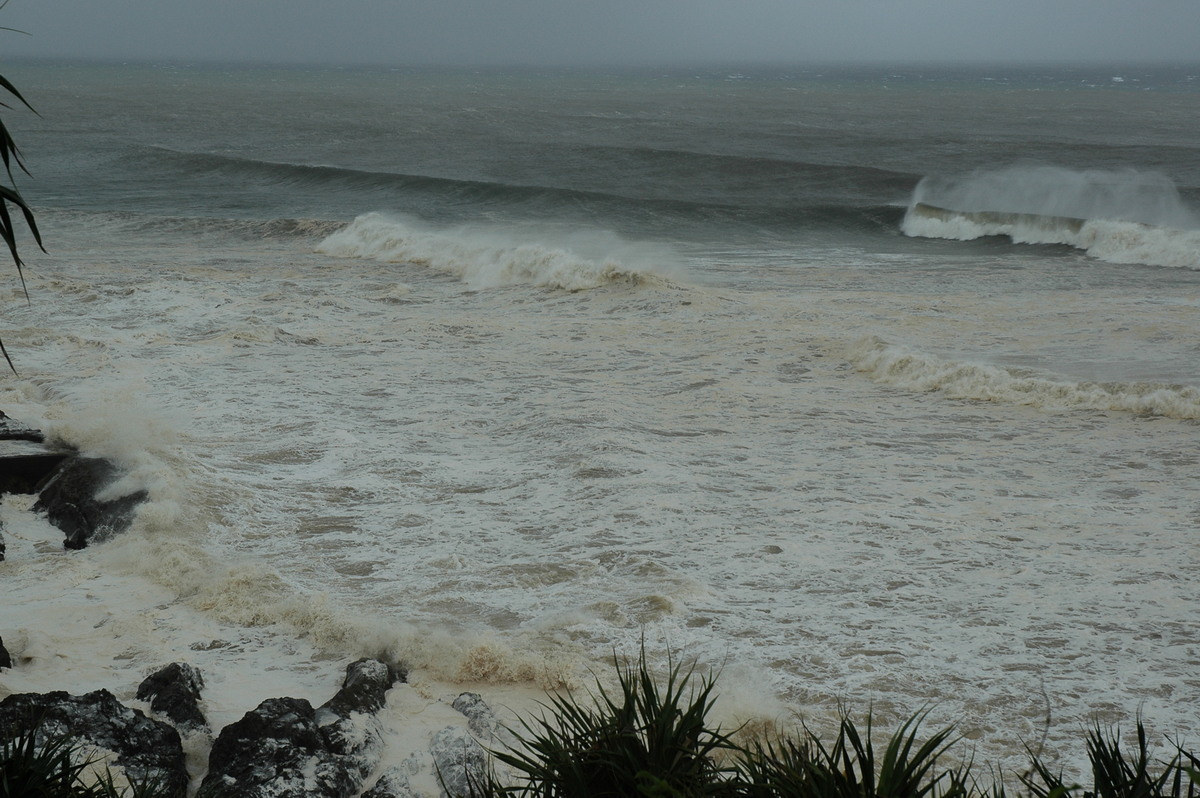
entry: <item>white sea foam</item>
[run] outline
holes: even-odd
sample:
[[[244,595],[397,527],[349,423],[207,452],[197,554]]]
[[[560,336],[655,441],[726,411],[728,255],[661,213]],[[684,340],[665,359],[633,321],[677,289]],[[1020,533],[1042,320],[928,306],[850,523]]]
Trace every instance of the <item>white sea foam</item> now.
[[[1020,754],[1020,737],[1041,733],[1040,683],[1056,703],[1052,742],[1072,735],[1097,705],[1120,710],[1136,699],[1159,726],[1183,724],[1195,590],[1172,575],[1195,558],[1189,534],[1197,487],[1177,467],[1194,457],[1194,424],[1113,414],[1030,413],[1005,400],[981,409],[884,388],[847,366],[843,329],[951,348],[965,337],[993,344],[1007,329],[1049,330],[1054,357],[1102,361],[1090,345],[1131,324],[1103,354],[1148,351],[1162,374],[1180,373],[1194,298],[1171,293],[1132,305],[1106,290],[1075,290],[1070,320],[1057,293],[1000,290],[968,273],[958,291],[946,290],[944,269],[912,294],[906,269],[846,264],[805,270],[789,291],[761,291],[751,270],[743,288],[568,292],[470,291],[430,269],[372,258],[348,262],[313,253],[309,241],[236,242],[236,258],[168,237],[131,239],[121,260],[95,264],[90,231],[71,252],[43,258],[30,277],[50,312],[17,310],[9,343],[38,350],[46,373],[7,386],[4,407],[91,452],[109,454],[139,473],[151,495],[130,532],[83,552],[62,553],[60,536],[24,507],[4,506],[10,560],[0,566],[14,601],[0,607],[0,632],[29,662],[0,675],[0,690],[134,688],[149,669],[182,658],[204,670],[215,724],[227,723],[272,693],[327,700],[346,660],[382,654],[410,665],[415,690],[432,698],[470,686],[486,696],[559,684],[587,687],[614,654],[646,653],[657,668],[671,656],[721,672],[722,717],[761,724],[799,710],[815,726],[839,701],[901,715],[938,702],[942,720],[972,723],[986,756]],[[1149,667],[1131,653],[1148,629],[1164,641]],[[78,311],[81,260],[93,276],[85,314]],[[1036,352],[1047,340],[1031,331],[1011,348]]]
[[[901,228],[906,235],[963,240],[1003,234],[1018,243],[1071,245],[1107,262],[1200,269],[1200,231],[1196,215],[1183,204],[1173,183],[1161,175],[1136,172],[1077,171],[1048,167],[1016,167],[1009,169],[975,173],[962,178],[925,178],[917,187]]]
[[[562,235],[529,233],[533,240],[523,240],[519,234],[476,227],[443,228],[435,229],[411,220],[374,213],[358,216],[349,226],[330,235],[318,247],[319,252],[337,257],[360,258],[421,265],[452,275],[478,289],[525,283],[547,288],[582,290],[616,282],[642,283],[662,281],[673,272],[672,256],[660,247],[634,246],[606,233]]]
[[[850,348],[849,359],[859,370],[867,373],[876,381],[911,390],[930,392],[938,391],[954,398],[1002,402],[1051,409],[1069,408],[1108,411],[1121,411],[1183,419],[1200,418],[1200,388],[1190,386],[1138,383],[1110,383],[1078,382],[1027,373],[978,362],[955,362],[918,352],[869,336],[859,340]]]

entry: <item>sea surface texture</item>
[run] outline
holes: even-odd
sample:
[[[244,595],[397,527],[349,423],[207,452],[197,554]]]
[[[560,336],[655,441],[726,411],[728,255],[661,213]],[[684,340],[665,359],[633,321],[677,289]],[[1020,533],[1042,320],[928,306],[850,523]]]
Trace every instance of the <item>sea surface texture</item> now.
[[[3,411],[129,470],[113,494],[147,488],[151,497],[127,535],[72,553],[21,496],[6,499],[0,635],[24,665],[0,675],[0,691],[108,688],[129,693],[150,669],[183,658],[204,669],[217,722],[229,722],[265,696],[322,691],[351,657],[382,654],[406,662],[427,694],[536,695],[541,688],[588,685],[616,654],[718,670],[722,718],[828,727],[842,705],[883,725],[929,707],[933,725],[957,722],[981,761],[1020,762],[1024,743],[1082,755],[1081,730],[1095,720],[1196,740],[1200,676],[1200,69],[458,71],[297,69],[17,63],[3,69],[39,112],[4,112],[33,176],[17,179],[37,213],[48,255],[24,238],[29,303],[13,271],[3,279],[3,341],[21,373],[0,383]]]

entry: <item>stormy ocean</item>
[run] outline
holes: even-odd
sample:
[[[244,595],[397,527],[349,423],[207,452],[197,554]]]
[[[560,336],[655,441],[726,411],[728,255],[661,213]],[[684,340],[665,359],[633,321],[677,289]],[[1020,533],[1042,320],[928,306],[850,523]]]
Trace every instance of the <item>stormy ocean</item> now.
[[[411,686],[393,690],[395,739],[439,726],[444,699],[468,688],[517,712],[558,686],[587,686],[615,655],[684,661],[718,672],[722,718],[827,727],[842,704],[883,724],[929,708],[931,726],[956,722],[980,761],[1020,764],[1027,741],[1082,759],[1081,730],[1095,720],[1196,740],[1200,671],[1200,68],[757,68],[638,71],[302,69],[17,63],[3,69],[38,111],[4,114],[33,174],[17,182],[37,212],[48,255],[26,240],[28,305],[14,272],[3,282],[3,340],[21,372],[0,384],[3,411],[130,470],[112,492],[150,491],[131,532],[77,553],[19,495],[5,498],[0,634],[20,665],[0,674],[0,692],[107,689],[127,699],[148,671],[182,658],[205,672],[208,709],[218,729],[270,695],[328,698],[349,659],[382,654],[409,665]]]

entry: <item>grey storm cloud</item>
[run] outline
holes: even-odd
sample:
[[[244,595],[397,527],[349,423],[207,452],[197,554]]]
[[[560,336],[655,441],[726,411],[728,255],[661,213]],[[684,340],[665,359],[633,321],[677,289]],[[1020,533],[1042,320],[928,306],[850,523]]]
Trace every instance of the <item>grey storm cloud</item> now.
[[[956,61],[1200,61],[1200,3],[1195,0],[1009,0],[1005,2],[965,2],[961,0],[458,0],[84,0],[13,0],[0,11],[0,24],[29,34],[0,32],[0,54],[25,57],[402,64],[620,64],[729,62]]]

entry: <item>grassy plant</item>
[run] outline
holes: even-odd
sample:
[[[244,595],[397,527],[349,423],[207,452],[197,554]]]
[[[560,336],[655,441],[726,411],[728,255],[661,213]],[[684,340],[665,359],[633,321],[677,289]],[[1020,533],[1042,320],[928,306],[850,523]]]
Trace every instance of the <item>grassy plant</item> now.
[[[178,798],[154,780],[134,780],[126,787],[118,786],[111,770],[105,769],[89,779],[98,758],[85,754],[83,742],[69,736],[55,736],[39,741],[37,724],[7,739],[0,747],[0,798]],[[211,793],[204,798],[217,798]]]
[[[749,798],[1008,798],[1010,793],[1000,774],[988,767],[985,779],[974,773],[972,760],[943,764],[958,739],[951,726],[922,739],[919,731],[928,713],[913,715],[877,749],[873,719],[869,714],[863,730],[843,711],[836,738],[828,745],[806,727],[798,735],[738,745],[727,735],[707,725],[706,717],[712,707],[714,683],[709,677],[692,684],[693,672],[672,664],[661,688],[648,671],[643,653],[635,666],[618,666],[618,690],[610,695],[601,684],[583,701],[570,694],[552,699],[539,718],[521,721],[512,748],[492,755],[514,772],[513,784],[500,781],[494,771],[471,780],[471,798],[544,796],[568,798],[738,796]],[[1123,749],[1118,734],[1096,727],[1087,734],[1086,746],[1094,774],[1090,792],[1068,782],[1031,748],[1029,770],[1018,776],[1012,798],[1200,798],[1200,759],[1177,744],[1171,761],[1152,762],[1145,729],[1138,721],[1136,750]]]
[[[509,750],[494,753],[495,758],[515,771],[519,784],[504,786],[492,775],[478,794],[485,795],[629,797],[633,796],[699,796],[727,794],[727,782],[733,768],[718,764],[718,754],[736,749],[726,734],[708,727],[706,719],[713,705],[713,679],[706,677],[693,683],[693,671],[671,662],[665,683],[660,686],[648,671],[643,651],[636,665],[618,666],[618,690],[610,694],[599,681],[589,700],[580,701],[572,694],[552,699],[544,708],[551,713],[534,720],[522,720],[522,728],[513,732],[519,742]]]
[[[75,747],[69,738],[61,737],[48,740],[42,745],[37,744],[35,731],[31,730],[5,741],[0,748],[0,798],[52,798],[88,795],[80,779],[81,774],[90,766],[91,762],[75,758]]]
[[[14,223],[13,210],[19,211],[38,246],[42,248],[42,240],[32,210],[17,189],[13,173],[13,166],[28,174],[17,145],[4,124],[0,119],[0,155],[8,180],[8,185],[0,185],[0,236],[7,246],[28,300],[28,294],[23,275],[23,262],[19,254],[17,242],[17,229]],[[10,81],[0,75],[0,89],[31,111],[32,107]],[[17,372],[1,340],[0,350],[12,370]],[[0,109],[8,110],[14,107],[9,103],[0,101]],[[7,5],[6,0],[0,3],[0,9]]]
[[[1087,795],[1096,798],[1196,798],[1200,793],[1200,759],[1176,745],[1175,756],[1156,770],[1149,754],[1147,736],[1140,718],[1137,723],[1137,751],[1128,753],[1122,749],[1118,733],[1112,731],[1106,732],[1097,725],[1089,733],[1087,743],[1088,753],[1093,772],[1093,791]]]
[[[743,794],[758,796],[806,796],[810,798],[964,798],[972,791],[968,765],[953,769],[937,769],[939,760],[956,741],[950,729],[941,730],[922,743],[918,742],[918,730],[926,714],[914,715],[894,733],[881,753],[876,751],[873,739],[873,718],[868,716],[865,732],[861,732],[847,713],[843,712],[837,737],[832,746],[826,746],[807,729],[801,737],[756,744],[743,748],[739,763],[739,774],[747,789]]]

